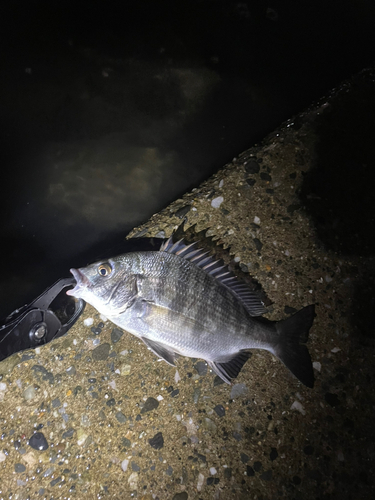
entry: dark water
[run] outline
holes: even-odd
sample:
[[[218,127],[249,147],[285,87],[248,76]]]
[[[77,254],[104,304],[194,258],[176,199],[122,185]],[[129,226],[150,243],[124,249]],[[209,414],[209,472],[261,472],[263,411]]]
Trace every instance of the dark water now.
[[[126,232],[207,177],[242,151],[261,139],[283,121],[371,62],[375,55],[374,8],[371,1],[316,2],[144,1],[122,2],[34,2],[16,1],[1,11],[3,59],[0,71],[1,193],[0,197],[2,269],[0,284],[0,318],[33,298],[59,277],[69,275],[69,267],[83,265],[104,255],[121,252]]]

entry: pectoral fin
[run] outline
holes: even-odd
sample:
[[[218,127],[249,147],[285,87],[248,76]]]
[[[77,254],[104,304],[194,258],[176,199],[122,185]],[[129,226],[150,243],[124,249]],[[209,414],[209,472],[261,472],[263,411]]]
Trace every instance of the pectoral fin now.
[[[140,337],[141,339],[151,351],[153,351],[158,357],[164,359],[169,365],[176,366],[175,361],[178,354],[172,350],[167,346],[161,343],[156,342],[144,337]]]

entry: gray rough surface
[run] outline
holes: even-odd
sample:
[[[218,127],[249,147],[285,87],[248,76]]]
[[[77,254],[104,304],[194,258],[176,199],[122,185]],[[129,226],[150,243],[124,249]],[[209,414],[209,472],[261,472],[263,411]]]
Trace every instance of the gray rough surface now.
[[[260,145],[245,151],[206,182],[152,217],[144,226],[135,229],[130,235],[169,236],[184,216],[188,226],[196,224],[198,230],[204,229],[236,257],[242,270],[250,273],[262,286],[272,303],[269,319],[281,319],[287,312],[315,302],[317,314],[310,336],[309,346],[315,368],[316,382],[313,390],[306,389],[269,353],[256,350],[236,380],[242,390],[231,400],[231,386],[214,383],[213,373],[196,372],[196,360],[179,359],[177,370],[158,360],[136,338],[126,333],[115,343],[111,335],[113,327],[107,320],[100,334],[96,336],[82,320],[93,317],[95,327],[104,319],[90,306],[67,336],[35,351],[35,359],[15,355],[0,364],[0,498],[73,498],[214,499],[274,499],[279,497],[298,499],[372,498],[375,454],[373,425],[374,342],[367,323],[355,324],[354,293],[361,277],[374,273],[372,253],[344,255],[323,246],[312,219],[304,210],[298,195],[306,173],[315,165],[319,143],[318,125],[345,104],[346,96],[363,85],[374,89],[373,73],[356,76],[355,85],[345,84],[327,99],[284,125]],[[31,449],[26,440],[36,430],[42,430],[50,447],[41,452]],[[162,432],[163,446],[150,444],[157,434]],[[67,372],[72,365],[76,371],[73,378]]]

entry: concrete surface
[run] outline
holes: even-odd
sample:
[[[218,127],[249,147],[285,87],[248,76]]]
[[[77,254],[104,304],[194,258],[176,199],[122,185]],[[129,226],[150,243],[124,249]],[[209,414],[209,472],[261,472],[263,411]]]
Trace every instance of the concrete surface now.
[[[257,280],[272,304],[268,318],[280,319],[308,304],[315,303],[317,315],[310,335],[309,346],[317,379],[313,390],[302,386],[280,362],[264,351],[254,352],[232,387],[218,382],[202,361],[184,358],[179,360],[177,370],[160,361],[140,341],[101,318],[90,305],[68,335],[36,350],[12,356],[0,364],[0,499],[72,499],[127,498],[187,500],[200,499],[368,499],[374,497],[374,431],[372,423],[374,408],[374,359],[373,302],[374,250],[371,244],[372,212],[363,208],[371,189],[373,163],[366,163],[361,156],[366,153],[371,160],[374,146],[365,137],[374,127],[374,72],[370,68],[267,137],[262,144],[246,151],[201,185],[177,200],[128,236],[169,236],[185,217],[187,227],[195,224],[227,248],[244,273]],[[36,431],[43,433],[49,447],[44,450],[33,449],[28,441]],[[361,178],[357,194],[354,182],[344,185],[346,159],[350,162],[350,171]],[[342,220],[336,213],[347,213],[338,201],[343,189],[349,214]],[[342,162],[329,177],[328,172],[336,157]],[[40,435],[36,436],[36,445],[47,446]]]

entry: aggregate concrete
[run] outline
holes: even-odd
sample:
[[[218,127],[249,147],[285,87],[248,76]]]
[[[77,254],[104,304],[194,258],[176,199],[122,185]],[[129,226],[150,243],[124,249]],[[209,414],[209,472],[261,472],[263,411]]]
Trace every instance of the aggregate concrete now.
[[[262,142],[241,154],[204,183],[153,216],[147,223],[133,230],[128,237],[168,237],[182,221],[197,232],[203,231],[226,250],[242,272],[257,282],[268,299],[270,320],[281,319],[309,304],[316,303],[316,316],[308,342],[316,379],[314,389],[305,388],[276,358],[264,351],[255,351],[231,387],[218,381],[201,360],[181,358],[176,369],[161,361],[132,335],[120,331],[87,304],[84,314],[65,337],[32,351],[14,355],[0,364],[0,499],[75,499],[124,498],[189,500],[228,499],[368,499],[374,497],[374,431],[372,423],[374,408],[374,347],[373,296],[374,254],[369,231],[374,223],[371,210],[358,212],[362,197],[347,193],[348,216],[341,220],[328,198],[342,188],[346,154],[355,173],[362,173],[361,152],[373,153],[374,146],[358,137],[367,137],[363,130],[374,132],[374,71],[369,69],[332,91],[330,95],[287,122]],[[322,174],[326,198],[320,194],[319,179],[312,182],[327,151],[342,161],[341,171],[329,177],[326,169]],[[368,176],[360,183],[363,199],[367,199],[373,164],[367,164]],[[350,144],[337,142],[341,137],[357,140],[357,163],[350,154]],[[320,149],[329,136],[328,150]],[[352,111],[360,109],[357,121]]]

